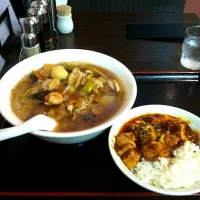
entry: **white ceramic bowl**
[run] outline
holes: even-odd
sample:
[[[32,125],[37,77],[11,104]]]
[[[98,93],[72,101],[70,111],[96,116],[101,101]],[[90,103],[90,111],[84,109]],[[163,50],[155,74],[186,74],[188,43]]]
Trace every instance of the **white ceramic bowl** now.
[[[102,124],[90,129],[85,130],[66,134],[62,133],[56,133],[45,131],[36,131],[31,133],[45,140],[57,143],[70,144],[83,142],[91,139],[95,137],[101,133],[107,128],[111,126],[124,112],[130,109],[133,105],[135,101],[137,93],[137,87],[135,79],[130,71],[122,63],[111,57],[104,54],[92,51],[75,49],[66,49],[64,50],[59,50],[42,53],[29,58],[17,64],[8,71],[2,78],[0,82],[0,90],[1,94],[0,103],[0,111],[2,115],[7,121],[13,125],[18,125],[23,122],[12,112],[10,104],[10,94],[11,90],[19,80],[29,73],[34,69],[38,69],[45,63],[52,63],[76,61],[86,61],[103,67],[113,72],[121,79],[124,84],[127,93],[126,99],[120,110],[111,118],[107,121]]]
[[[120,170],[125,175],[131,180],[137,184],[149,190],[159,193],[169,195],[180,196],[185,195],[189,195],[200,192],[200,181],[190,187],[182,189],[178,189],[170,190],[158,188],[154,186],[148,184],[142,181],[135,176],[125,165],[121,160],[121,159],[117,154],[114,149],[115,139],[116,134],[118,133],[123,124],[135,117],[145,114],[154,113],[168,114],[173,116],[180,117],[183,119],[191,121],[190,122],[190,127],[195,130],[200,130],[200,118],[193,114],[182,109],[170,106],[162,105],[147,105],[143,106],[134,108],[129,111],[123,116],[123,120],[120,120],[111,127],[109,135],[109,149],[112,157],[115,163]]]

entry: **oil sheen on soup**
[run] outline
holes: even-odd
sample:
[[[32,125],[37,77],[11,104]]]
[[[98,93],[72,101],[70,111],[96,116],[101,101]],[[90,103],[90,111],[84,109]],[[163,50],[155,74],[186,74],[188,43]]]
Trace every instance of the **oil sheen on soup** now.
[[[25,121],[38,114],[44,114],[56,120],[58,124],[54,131],[57,132],[69,132],[82,130],[96,126],[104,122],[117,113],[123,104],[126,96],[124,87],[121,80],[116,75],[109,71],[93,64],[81,62],[63,62],[56,64],[44,64],[40,69],[33,71],[20,80],[12,90],[11,95],[11,104],[13,112],[22,120]]]

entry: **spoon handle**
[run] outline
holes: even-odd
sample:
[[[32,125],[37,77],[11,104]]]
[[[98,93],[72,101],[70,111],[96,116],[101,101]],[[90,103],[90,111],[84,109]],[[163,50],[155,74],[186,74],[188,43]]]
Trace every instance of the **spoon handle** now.
[[[26,132],[31,132],[29,131],[25,131],[24,128],[27,129],[27,128],[23,126],[24,127],[20,127],[23,125],[19,125],[19,126],[9,128],[1,129],[0,132],[0,141],[6,140],[11,138],[15,138],[14,137],[22,135],[28,133]]]
[[[9,128],[1,129],[0,132],[0,141],[1,141],[12,138],[18,136],[20,136],[27,133],[34,131],[37,127],[35,128],[36,127],[32,126],[36,124],[31,122],[33,121],[26,121],[28,122],[24,122],[22,125],[16,126]]]
[[[0,129],[0,141],[6,140],[17,136],[23,135],[30,132],[34,131],[39,130],[44,126],[43,121],[44,119],[48,118],[42,115],[37,115],[20,125],[9,128]]]
[[[8,139],[25,134],[31,132],[38,130],[42,130],[51,131],[55,128],[56,124],[57,124],[56,121],[51,118],[44,115],[42,114],[40,114],[33,117],[27,121],[20,125],[16,126],[10,128],[0,129],[0,141],[2,141]]]

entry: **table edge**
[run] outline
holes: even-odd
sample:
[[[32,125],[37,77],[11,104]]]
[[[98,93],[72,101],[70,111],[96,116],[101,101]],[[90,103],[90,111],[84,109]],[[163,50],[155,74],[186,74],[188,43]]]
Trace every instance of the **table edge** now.
[[[67,197],[71,196],[72,197],[93,197],[149,197],[164,196],[168,196],[152,192],[0,192],[0,196],[39,196],[46,196],[59,197],[63,196]],[[188,195],[189,196],[200,196],[200,193],[196,193],[198,194]]]

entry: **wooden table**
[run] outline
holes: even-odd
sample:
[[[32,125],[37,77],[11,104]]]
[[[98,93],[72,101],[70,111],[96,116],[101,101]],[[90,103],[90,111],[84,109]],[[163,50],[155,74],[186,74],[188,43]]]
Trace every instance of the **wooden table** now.
[[[185,14],[182,16],[178,14],[125,14],[123,13],[119,14],[108,13],[104,14],[98,13],[85,13],[81,14],[75,14],[73,18],[75,26],[74,32],[68,35],[60,35],[60,48],[76,48],[87,49],[101,52],[109,55],[117,59],[126,65],[133,73],[146,72],[186,72],[190,71],[180,65],[180,61],[182,42],[184,41],[170,40],[130,40],[126,38],[126,24],[151,24],[174,23],[182,23],[186,24],[199,23],[199,20],[197,16],[193,14]]]
[[[109,129],[95,139],[78,146],[70,146],[58,145],[42,141],[31,135],[28,135],[5,141],[0,143],[0,159],[1,163],[0,168],[1,172],[0,177],[0,197],[4,198],[10,196],[30,196],[79,197],[84,196],[88,198],[115,197],[120,196],[122,199],[130,197],[137,199],[187,199],[187,197],[173,197],[163,196],[146,190],[133,183],[123,175],[115,165],[109,153],[107,142]],[[76,48],[94,50],[107,54],[117,59],[123,63],[132,71],[134,75],[140,77],[137,79],[138,89],[138,95],[134,107],[147,104],[165,104],[180,107],[200,116],[200,110],[199,103],[200,95],[199,72],[194,72],[183,68],[180,64],[180,59],[182,42],[173,40],[162,41],[154,40],[126,40],[125,25],[129,23],[175,23],[179,22],[186,23],[198,23],[198,18],[193,14],[186,14],[182,17],[176,14],[114,14],[106,13],[102,14],[92,13],[85,14],[77,14],[73,16],[75,27],[74,32],[68,35],[60,35],[60,48]],[[17,63],[18,57],[16,51],[20,46],[20,41],[9,44],[13,47],[8,47],[4,54],[8,60],[1,74],[2,75],[12,66]],[[180,74],[193,74],[195,79],[190,81],[166,78],[171,72],[173,75]],[[199,194],[198,194],[188,198],[199,199]],[[164,74],[159,78],[154,74]],[[4,125],[4,121],[0,120],[0,125]],[[91,158],[91,152],[96,155]],[[10,126],[6,122],[4,127]],[[154,81],[150,78],[155,76]]]
[[[127,66],[134,74],[153,73],[194,73],[196,72],[184,68],[180,63],[182,40],[137,40],[130,40],[126,38],[126,24],[154,24],[171,23],[194,24],[199,24],[199,19],[196,14],[186,14],[182,15],[178,14],[149,14],[141,13],[143,14],[119,13],[77,13],[73,15],[74,26],[74,30],[71,34],[65,35],[60,35],[60,49],[70,49],[75,48],[92,50],[101,52],[111,56],[117,59]],[[18,58],[20,49],[20,40],[17,38],[8,45],[4,54],[7,59],[7,66],[4,68],[3,73],[18,62]]]

